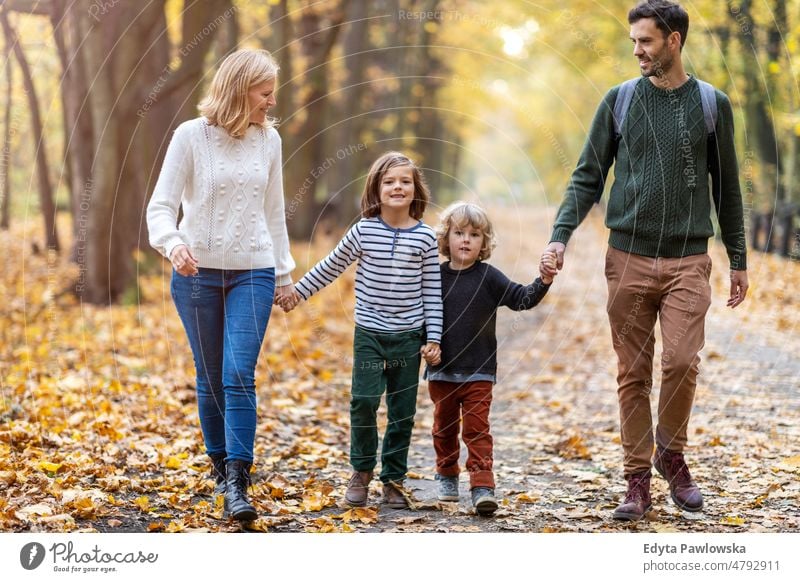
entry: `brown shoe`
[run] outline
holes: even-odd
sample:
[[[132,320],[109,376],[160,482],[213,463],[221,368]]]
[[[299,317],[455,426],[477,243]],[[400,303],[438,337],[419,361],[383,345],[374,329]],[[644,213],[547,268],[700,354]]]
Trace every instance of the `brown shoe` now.
[[[703,506],[703,497],[698,487],[692,479],[684,459],[683,453],[670,451],[657,446],[653,464],[658,473],[664,477],[668,482],[672,499],[675,504],[683,510],[691,512],[696,512],[701,510]]]
[[[404,509],[408,508],[408,502],[401,489],[403,486],[402,482],[390,482],[383,483],[383,504],[390,508],[397,509]]]
[[[365,506],[367,502],[369,485],[373,475],[373,471],[360,472],[356,471],[351,475],[345,495],[345,499],[348,504],[352,506]]]
[[[647,471],[642,473],[626,476],[628,483],[628,490],[624,501],[615,510],[613,514],[613,518],[619,520],[635,521],[643,518],[646,513],[652,509],[650,490],[651,471]]]

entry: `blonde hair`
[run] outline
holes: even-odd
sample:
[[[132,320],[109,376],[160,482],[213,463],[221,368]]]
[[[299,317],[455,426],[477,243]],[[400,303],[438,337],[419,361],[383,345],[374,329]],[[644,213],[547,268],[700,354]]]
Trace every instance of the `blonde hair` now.
[[[421,169],[410,158],[399,152],[391,151],[383,154],[372,164],[367,177],[361,200],[361,218],[371,218],[380,215],[381,211],[380,193],[381,183],[384,176],[389,169],[400,166],[407,166],[412,169],[414,190],[414,196],[408,213],[413,219],[421,220],[430,198],[430,192]]]
[[[455,202],[448,206],[440,216],[440,221],[436,231],[439,250],[440,254],[450,259],[449,238],[450,231],[453,227],[462,228],[468,225],[482,232],[483,236],[483,244],[477,260],[487,260],[491,255],[492,251],[496,246],[496,238],[493,226],[486,212],[480,207],[474,204],[465,202]]]
[[[242,137],[250,124],[250,113],[248,105],[248,91],[253,86],[276,78],[279,70],[279,65],[267,50],[242,49],[234,52],[225,58],[213,78],[208,94],[200,103],[198,107],[201,114],[208,118],[210,124],[222,127],[233,137],[238,138]],[[273,118],[266,118],[265,127],[273,127],[277,121]]]

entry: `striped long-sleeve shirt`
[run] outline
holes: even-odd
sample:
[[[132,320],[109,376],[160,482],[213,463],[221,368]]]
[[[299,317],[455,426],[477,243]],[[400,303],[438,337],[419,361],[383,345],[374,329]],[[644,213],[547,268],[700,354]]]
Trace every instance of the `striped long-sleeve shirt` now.
[[[433,229],[421,222],[412,228],[402,229],[392,228],[379,218],[361,219],[351,228],[333,251],[310,270],[296,285],[297,292],[306,300],[336,279],[351,263],[358,261],[355,290],[356,297],[355,322],[358,326],[381,333],[393,333],[425,327],[428,342],[440,343],[442,330],[441,280],[436,238]]]

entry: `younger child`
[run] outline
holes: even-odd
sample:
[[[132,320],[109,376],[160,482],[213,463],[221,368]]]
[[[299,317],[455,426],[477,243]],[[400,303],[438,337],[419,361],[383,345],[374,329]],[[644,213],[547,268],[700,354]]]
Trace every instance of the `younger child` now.
[[[438,361],[442,324],[441,290],[436,237],[434,231],[420,220],[430,197],[422,172],[409,158],[399,152],[388,152],[379,158],[370,168],[361,202],[361,220],[352,227],[332,252],[305,275],[295,286],[295,296],[281,302],[281,307],[287,311],[335,280],[352,263],[357,261],[354,352],[350,409],[351,429],[350,460],[353,470],[345,495],[346,502],[354,506],[366,506],[369,486],[375,468],[378,441],[376,412],[385,389],[388,420],[381,453],[381,475],[385,504],[393,508],[408,507],[401,487],[407,471],[407,456],[415,417],[421,353],[431,361]]]
[[[479,515],[491,515],[498,507],[494,494],[493,457],[493,440],[489,430],[489,416],[493,385],[496,380],[496,314],[498,307],[505,306],[517,311],[529,309],[537,305],[548,291],[552,278],[543,276],[527,286],[512,282],[499,270],[483,261],[489,258],[495,245],[493,227],[485,211],[474,204],[460,202],[450,205],[442,214],[437,232],[439,252],[450,260],[441,264],[442,292],[444,311],[444,331],[441,347],[441,361],[438,365],[431,358],[427,371],[430,395],[435,405],[434,415],[433,438],[437,461],[438,500],[458,501],[459,451],[459,429],[463,421],[462,437],[468,451],[467,468],[469,472],[472,504]],[[542,256],[542,263],[555,264],[555,253]]]

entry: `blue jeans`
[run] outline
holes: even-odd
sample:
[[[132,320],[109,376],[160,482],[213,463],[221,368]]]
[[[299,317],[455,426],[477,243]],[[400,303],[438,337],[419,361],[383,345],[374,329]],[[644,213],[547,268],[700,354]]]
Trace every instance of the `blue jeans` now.
[[[255,368],[270,315],[275,289],[275,274],[273,268],[246,270],[227,270],[200,268],[198,275],[185,277],[172,270],[171,293],[189,340],[194,359],[197,377],[196,383],[199,418],[208,455],[226,454],[226,460],[241,460],[252,464],[256,422]]]

